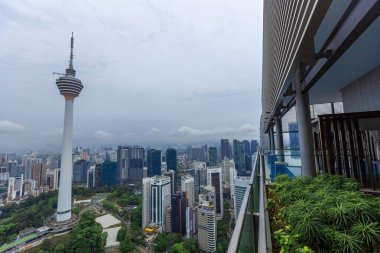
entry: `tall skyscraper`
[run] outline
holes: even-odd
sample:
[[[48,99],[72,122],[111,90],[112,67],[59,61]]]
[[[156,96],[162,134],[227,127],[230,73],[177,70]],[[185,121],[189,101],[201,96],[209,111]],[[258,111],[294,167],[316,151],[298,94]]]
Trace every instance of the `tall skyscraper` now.
[[[191,206],[195,203],[194,188],[194,179],[192,176],[188,175],[183,175],[185,176],[181,176],[181,191],[186,193],[187,197],[187,206]]]
[[[194,192],[195,200],[197,200],[202,188],[207,185],[207,169],[206,163],[198,162],[193,162],[192,169],[192,170],[188,172],[194,177]]]
[[[88,169],[87,174],[87,187],[90,188],[94,188],[95,186],[95,166],[92,166]]]
[[[90,166],[90,162],[88,160],[80,159],[82,160],[75,161],[73,169],[73,183],[86,183],[87,179],[87,170],[88,170]]]
[[[231,169],[235,169],[234,165],[233,160],[231,160],[226,157],[225,158],[222,162],[222,172],[223,180],[222,178],[223,186],[223,191],[228,194],[230,191],[230,183],[232,179],[230,177],[230,171]]]
[[[207,168],[207,185],[212,185],[215,189],[215,196],[216,216],[220,220],[223,216],[223,208],[224,210],[223,203],[223,195],[222,174],[222,169],[220,168]]]
[[[168,148],[166,151],[166,156],[167,170],[173,170],[175,173],[177,170],[177,150],[173,148]]]
[[[101,187],[102,185],[102,163],[98,162],[95,165],[95,178],[94,187]]]
[[[208,158],[209,162],[209,166],[216,166],[218,161],[217,156],[217,148],[215,147],[209,147],[208,154],[209,160]]]
[[[228,139],[221,139],[221,157],[222,161],[226,156],[229,159],[231,159],[231,155],[230,144]]]
[[[247,155],[251,154],[251,150],[250,143],[248,140],[244,140],[243,139],[244,147],[245,154],[249,154]]]
[[[169,177],[171,182],[171,192],[173,195],[176,191],[176,176],[174,171],[172,170],[168,170],[170,171],[165,171],[163,175]]]
[[[10,177],[15,177],[16,175],[15,176],[16,172],[16,167],[18,166],[18,162],[16,160],[10,161],[12,160],[8,160],[7,165],[7,169],[9,173]]]
[[[128,178],[128,147],[120,146],[118,146],[117,153],[118,174],[118,179],[120,182],[121,183],[126,182]]]
[[[244,143],[237,140],[233,140],[233,147],[234,159],[235,167],[238,173],[245,173],[246,169],[246,162],[245,145]]]
[[[131,147],[129,150],[128,175],[128,182],[137,184],[141,184],[143,176],[143,172],[144,160],[145,153],[144,148],[138,147]]]
[[[118,174],[117,163],[112,161],[106,160],[105,160],[102,165],[101,168],[101,177],[102,185],[105,186],[114,186],[118,184]]]
[[[131,182],[129,183],[141,184],[143,176],[143,170],[145,153],[144,148],[139,147],[125,146],[119,146],[117,151],[118,173],[118,178],[120,181],[120,183]]]
[[[158,176],[162,175],[161,174],[161,150],[151,149],[150,148],[147,152],[147,177]]]
[[[180,192],[173,194],[171,197],[171,231],[175,233],[178,233],[185,237],[186,234],[186,210],[187,206],[186,201],[187,203],[186,193],[184,192]]]
[[[258,148],[259,144],[257,140],[251,140],[251,155],[252,155],[258,151]]]
[[[57,221],[63,221],[71,219],[71,214],[72,178],[72,141],[73,119],[73,110],[74,100],[80,93],[83,88],[83,85],[81,81],[75,77],[76,72],[73,67],[73,47],[74,39],[72,35],[71,40],[71,50],[69,66],[64,76],[60,76],[56,81],[60,94],[64,96],[65,100],[65,110],[64,123],[63,140],[62,163],[59,188],[57,212],[56,217]]]

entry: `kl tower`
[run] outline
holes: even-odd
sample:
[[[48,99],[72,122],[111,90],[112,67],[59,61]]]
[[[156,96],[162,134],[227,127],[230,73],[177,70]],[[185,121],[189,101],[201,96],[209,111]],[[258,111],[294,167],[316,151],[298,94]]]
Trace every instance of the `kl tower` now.
[[[80,93],[83,88],[83,85],[81,81],[75,77],[76,72],[73,67],[73,49],[74,39],[72,33],[71,42],[71,49],[69,66],[66,70],[66,73],[57,79],[56,83],[61,95],[65,98],[64,130],[63,133],[63,145],[61,161],[61,168],[59,185],[58,204],[57,208],[56,219],[58,222],[70,220],[71,219],[72,197],[72,174],[73,170],[72,163],[72,142],[73,120],[73,110],[74,100]]]

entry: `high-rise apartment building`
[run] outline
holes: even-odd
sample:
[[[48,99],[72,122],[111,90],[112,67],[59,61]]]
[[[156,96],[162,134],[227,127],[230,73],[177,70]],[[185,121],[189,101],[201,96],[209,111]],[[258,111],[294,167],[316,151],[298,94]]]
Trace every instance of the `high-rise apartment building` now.
[[[181,176],[181,191],[186,193],[187,197],[187,206],[191,206],[195,203],[194,186],[194,177],[193,177],[190,175],[183,175],[185,176]]]
[[[150,148],[147,152],[147,177],[158,176],[162,175],[161,174],[161,150],[151,149]]]
[[[25,170],[25,179],[32,179],[32,169],[33,165],[38,163],[42,163],[42,159],[38,158],[27,158],[24,160]]]
[[[173,148],[168,148],[166,151],[166,158],[167,170],[173,170],[175,173],[177,170],[177,150]]]
[[[144,227],[152,223],[160,226],[160,232],[165,231],[166,219],[166,212],[167,208],[171,206],[171,189],[170,178],[165,176],[156,176],[149,178],[143,178],[142,182],[143,186],[143,208],[142,212],[143,220],[142,226]]]
[[[45,164],[39,163],[38,164],[34,164],[32,168],[32,179],[36,181],[36,187],[42,187],[46,185],[46,181],[47,167]]]
[[[215,210],[211,203],[207,201],[203,201],[199,204],[197,217],[198,221],[198,239],[199,249],[203,252],[212,253],[216,252],[216,246],[217,234]]]
[[[207,168],[207,184],[213,186],[215,189],[215,203],[216,217],[220,220],[223,216],[224,211],[223,202],[223,193],[222,174],[222,170],[219,166],[218,168]]]

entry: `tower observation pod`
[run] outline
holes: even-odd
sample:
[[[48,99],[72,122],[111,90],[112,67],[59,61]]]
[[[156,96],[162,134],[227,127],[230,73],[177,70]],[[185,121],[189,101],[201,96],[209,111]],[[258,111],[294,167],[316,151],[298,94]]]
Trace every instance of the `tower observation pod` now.
[[[59,183],[58,203],[56,216],[56,220],[59,222],[66,221],[71,219],[72,200],[72,173],[73,169],[72,160],[72,142],[73,120],[73,111],[74,99],[79,96],[80,93],[83,88],[83,85],[81,81],[75,77],[76,72],[73,66],[73,49],[74,39],[72,33],[71,42],[71,49],[69,66],[66,70],[66,73],[57,79],[56,83],[61,95],[65,98],[64,128],[63,135],[63,145],[61,161],[61,169]]]

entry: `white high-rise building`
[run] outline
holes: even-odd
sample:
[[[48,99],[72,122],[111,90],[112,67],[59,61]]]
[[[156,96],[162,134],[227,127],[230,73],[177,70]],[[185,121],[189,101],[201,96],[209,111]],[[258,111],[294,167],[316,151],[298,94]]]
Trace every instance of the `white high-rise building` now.
[[[195,203],[194,188],[194,178],[190,175],[185,175],[181,177],[181,190],[182,192],[186,192],[187,198],[188,201],[187,206],[190,207]]]
[[[61,162],[61,168],[57,210],[56,217],[57,221],[65,221],[71,219],[72,197],[72,174],[73,170],[72,147],[73,116],[73,110],[74,100],[80,93],[83,88],[83,85],[81,81],[75,77],[76,72],[73,67],[73,47],[74,39],[72,35],[71,40],[71,50],[69,66],[66,70],[65,75],[59,77],[56,81],[56,83],[61,95],[65,97],[65,110],[64,121],[63,142],[63,146]]]
[[[161,232],[165,230],[166,214],[167,208],[171,206],[171,184],[170,177],[162,176],[155,176],[150,178],[143,178],[143,201],[142,220],[143,218],[142,226],[144,227],[151,223],[159,225]]]
[[[236,176],[234,179],[234,196],[233,201],[234,199],[234,204],[235,220],[237,220],[240,212],[241,206],[242,203],[245,195],[246,189],[249,184],[250,180],[250,177]]]
[[[198,220],[198,240],[199,248],[202,252],[206,252],[211,253],[216,252],[217,229],[216,224],[216,219],[215,210],[211,202],[205,201],[206,200],[201,200],[202,196],[200,194],[200,203],[198,207],[197,222]]]
[[[222,174],[222,169],[219,167],[210,167],[212,168],[207,168],[207,185],[212,185],[215,189],[215,199],[216,215],[217,219],[222,219],[224,213],[223,202],[223,195]]]

